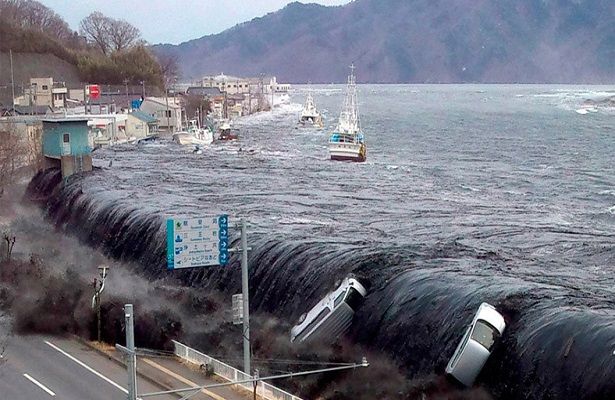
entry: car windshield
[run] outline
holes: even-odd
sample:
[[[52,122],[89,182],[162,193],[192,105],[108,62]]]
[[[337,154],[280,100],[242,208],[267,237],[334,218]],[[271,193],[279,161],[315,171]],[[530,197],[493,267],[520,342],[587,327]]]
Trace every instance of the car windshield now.
[[[476,341],[486,348],[490,352],[499,336],[499,332],[492,326],[483,320],[478,320],[476,324],[472,333],[472,339]]]
[[[343,292],[339,294],[334,301],[334,308],[338,306],[342,301],[344,298],[345,293]]]
[[[347,292],[347,295],[345,299],[345,302],[354,310],[358,307],[363,300],[363,295],[354,288],[350,287]]]

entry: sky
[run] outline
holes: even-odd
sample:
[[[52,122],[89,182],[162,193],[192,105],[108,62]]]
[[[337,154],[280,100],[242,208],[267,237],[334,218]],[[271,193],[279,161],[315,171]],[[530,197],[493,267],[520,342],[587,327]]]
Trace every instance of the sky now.
[[[204,36],[219,33],[240,23],[249,21],[257,17],[261,17],[270,12],[277,11],[293,1],[283,0],[72,0],[37,0],[61,16],[69,25],[71,29],[78,31],[79,22],[93,12],[98,11],[109,18],[125,20],[139,29],[143,39],[152,44],[165,43],[177,44]],[[316,3],[329,6],[348,4],[351,0],[302,0],[301,3]]]

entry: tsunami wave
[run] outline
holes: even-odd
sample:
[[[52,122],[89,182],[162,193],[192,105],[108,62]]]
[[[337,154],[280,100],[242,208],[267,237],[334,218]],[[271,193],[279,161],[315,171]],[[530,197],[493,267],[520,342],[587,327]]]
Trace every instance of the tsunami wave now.
[[[509,272],[508,258],[524,256],[511,250],[486,251],[456,240],[426,244],[383,244],[367,240],[341,241],[293,236],[272,236],[257,232],[252,236],[249,271],[251,312],[268,313],[292,325],[305,310],[306,304],[314,304],[348,274],[353,274],[366,284],[368,292],[365,302],[358,310],[347,339],[353,342],[389,355],[402,367],[408,379],[442,373],[467,324],[482,301],[491,302],[504,316],[507,323],[506,332],[481,373],[481,382],[490,388],[496,398],[509,399],[532,398],[610,399],[615,391],[615,316],[611,286],[590,289],[573,285],[564,277],[558,281],[543,279],[541,271],[534,271],[523,278]],[[50,170],[33,177],[27,194],[45,208],[49,219],[57,226],[79,237],[82,241],[116,259],[135,262],[140,273],[154,279],[167,277],[164,216],[156,210],[130,205],[101,191],[84,192],[80,176],[63,180],[60,171]],[[173,277],[188,285],[214,289],[230,294],[239,292],[241,287],[239,260],[233,257],[229,267],[178,271]],[[519,235],[512,226],[509,234]]]

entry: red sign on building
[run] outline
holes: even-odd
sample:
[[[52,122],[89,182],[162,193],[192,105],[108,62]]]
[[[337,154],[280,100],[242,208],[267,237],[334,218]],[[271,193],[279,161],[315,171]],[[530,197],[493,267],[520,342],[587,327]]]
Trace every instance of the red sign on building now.
[[[99,85],[89,85],[89,90],[90,98],[99,98],[100,96],[100,92]]]

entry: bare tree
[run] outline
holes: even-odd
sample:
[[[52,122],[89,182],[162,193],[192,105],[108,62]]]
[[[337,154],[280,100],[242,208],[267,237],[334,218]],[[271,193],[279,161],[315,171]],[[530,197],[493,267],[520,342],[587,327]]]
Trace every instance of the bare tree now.
[[[139,42],[141,34],[140,30],[127,22],[123,20],[110,20],[109,38],[111,47],[116,51],[119,51],[130,48]]]
[[[163,76],[164,82],[164,86],[165,91],[177,81],[179,73],[179,63],[178,58],[176,55],[168,53],[162,53],[157,55],[158,62]]]
[[[6,259],[9,263],[10,262],[14,245],[16,241],[16,236],[12,234],[9,232],[4,232],[3,234],[3,238],[6,243]]]
[[[140,30],[124,20],[116,20],[105,16],[99,12],[94,12],[82,20],[79,25],[80,33],[85,37],[87,41],[94,44],[103,54],[107,55],[113,51],[120,51],[129,49],[142,42]]]
[[[36,1],[26,1],[24,8],[24,20],[28,26],[39,29],[53,37],[57,38],[64,42],[72,36],[72,32],[67,23],[57,14],[52,10],[46,7],[42,4]]]
[[[23,28],[30,28],[37,29],[64,42],[72,38],[73,33],[66,22],[57,14],[51,9],[37,1],[29,0],[0,0],[0,15],[4,19],[8,20]]]
[[[99,12],[94,12],[82,20],[79,25],[79,30],[82,35],[85,36],[87,41],[95,44],[103,54],[107,55],[110,50],[111,20]]]

